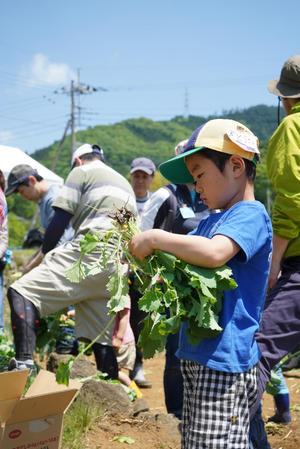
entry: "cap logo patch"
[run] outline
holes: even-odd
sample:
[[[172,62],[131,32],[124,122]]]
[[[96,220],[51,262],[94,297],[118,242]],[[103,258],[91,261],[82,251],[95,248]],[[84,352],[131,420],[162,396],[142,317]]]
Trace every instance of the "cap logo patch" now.
[[[230,130],[227,132],[227,136],[228,136],[230,140],[238,146],[246,151],[254,153],[259,154],[257,138],[256,136],[251,134],[243,129],[244,128],[240,128],[237,130]]]

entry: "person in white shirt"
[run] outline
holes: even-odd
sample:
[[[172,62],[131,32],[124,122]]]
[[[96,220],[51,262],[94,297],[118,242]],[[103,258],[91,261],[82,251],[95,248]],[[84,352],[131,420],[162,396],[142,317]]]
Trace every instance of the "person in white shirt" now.
[[[136,201],[139,217],[141,217],[145,206],[151,196],[150,188],[153,180],[156,169],[155,165],[151,159],[144,157],[140,157],[133,159],[131,163],[130,176],[131,185],[136,197]],[[145,312],[140,311],[138,307],[138,301],[141,295],[134,287],[134,280],[133,276],[130,276],[130,287],[131,309],[130,322],[135,338],[136,344],[138,341],[139,335],[142,328],[142,323],[145,316]],[[151,388],[151,383],[145,377],[143,366],[143,356],[141,348],[136,345],[136,357],[134,367],[131,373],[131,377],[140,388]]]

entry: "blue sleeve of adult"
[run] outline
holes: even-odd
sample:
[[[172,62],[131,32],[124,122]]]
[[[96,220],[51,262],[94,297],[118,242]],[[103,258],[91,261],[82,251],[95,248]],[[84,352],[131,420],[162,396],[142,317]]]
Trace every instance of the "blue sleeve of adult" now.
[[[55,208],[55,213],[45,232],[44,241],[42,246],[42,250],[43,254],[45,254],[54,248],[57,244],[62,236],[70,221],[73,215],[66,211],[60,208]]]

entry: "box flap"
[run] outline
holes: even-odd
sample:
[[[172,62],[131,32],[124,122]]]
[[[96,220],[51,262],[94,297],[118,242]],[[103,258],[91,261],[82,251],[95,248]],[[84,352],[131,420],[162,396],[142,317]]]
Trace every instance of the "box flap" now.
[[[29,372],[30,371],[26,369],[21,371],[12,371],[0,373],[0,401],[5,400],[20,398],[24,390]]]
[[[12,415],[7,419],[7,424],[11,424],[20,422],[29,421],[50,416],[55,416],[64,412],[77,393],[78,389],[67,389],[67,390],[58,392],[23,398],[19,400],[14,409]]]
[[[58,384],[54,374],[48,371],[44,370],[40,370],[38,374],[33,383],[28,390],[25,396],[26,398],[35,396],[47,393],[52,393],[62,391],[66,391],[69,389],[75,390],[74,389],[80,390],[82,384],[79,382],[71,379],[68,387],[62,384]]]
[[[12,413],[15,406],[19,400],[19,398],[15,399],[13,399],[2,401],[0,403],[0,425],[4,424]]]
[[[6,372],[0,374],[0,423],[2,424],[6,422],[9,417],[12,413],[22,394],[28,377],[29,370],[24,370],[20,371],[16,371]]]

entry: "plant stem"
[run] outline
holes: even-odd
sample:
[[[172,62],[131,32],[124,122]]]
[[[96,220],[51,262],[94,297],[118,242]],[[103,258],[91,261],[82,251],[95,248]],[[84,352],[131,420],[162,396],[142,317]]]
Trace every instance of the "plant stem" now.
[[[82,355],[92,347],[104,334],[110,326],[115,319],[115,315],[113,315],[101,332],[102,333],[98,334],[96,338],[92,341],[75,357],[73,362],[74,362]]]

